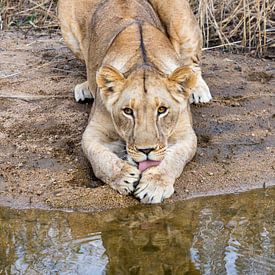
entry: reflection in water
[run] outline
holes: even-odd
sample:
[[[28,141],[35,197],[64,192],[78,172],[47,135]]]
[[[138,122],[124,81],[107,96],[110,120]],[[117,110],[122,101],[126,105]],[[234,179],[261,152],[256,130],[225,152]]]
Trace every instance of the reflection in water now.
[[[18,211],[4,208],[0,208],[0,274],[231,274],[275,274],[275,235],[274,230],[275,188],[264,190],[259,190],[237,195],[203,198],[167,205],[143,206],[127,209],[123,209],[94,214],[53,212],[33,210]]]

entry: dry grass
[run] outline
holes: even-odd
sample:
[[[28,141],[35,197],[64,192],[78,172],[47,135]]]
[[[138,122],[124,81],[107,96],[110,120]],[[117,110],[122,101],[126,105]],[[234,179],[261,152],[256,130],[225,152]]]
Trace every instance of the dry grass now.
[[[258,56],[264,56],[274,51],[275,45],[275,23],[275,0],[189,0],[198,19],[204,35],[206,49],[216,47],[223,47],[231,49],[248,50],[254,52]],[[24,31],[31,29],[41,30],[42,29],[50,29],[58,27],[56,15],[56,4],[57,0],[0,0],[0,29],[6,29],[14,27]]]
[[[191,4],[197,16],[204,35],[205,47],[208,48],[222,45],[228,48],[236,47],[240,49],[254,51],[256,55],[261,56],[266,55],[268,50],[274,50],[275,44],[274,37],[275,39],[275,1],[273,0],[194,0],[190,0]]]
[[[25,31],[29,29],[48,29],[57,28],[58,24],[56,14],[56,6],[57,0],[0,0],[0,29],[8,29],[12,27]]]

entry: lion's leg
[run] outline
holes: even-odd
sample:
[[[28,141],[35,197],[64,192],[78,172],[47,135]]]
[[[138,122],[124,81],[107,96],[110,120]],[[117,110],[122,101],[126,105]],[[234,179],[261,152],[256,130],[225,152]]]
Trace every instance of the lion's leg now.
[[[76,102],[83,102],[87,99],[92,99],[93,97],[93,96],[90,90],[88,85],[88,81],[82,83],[81,84],[77,84],[74,89],[74,95]]]
[[[79,59],[84,62],[84,56],[82,51],[81,50],[79,42],[77,38],[69,27],[61,24],[62,35],[63,35],[64,40],[67,45],[76,56]],[[74,95],[76,102],[82,102],[86,100],[86,99],[90,99],[94,98],[93,93],[89,88],[88,81],[76,85],[74,89]]]
[[[83,44],[80,42],[84,40],[83,37],[85,32],[83,32],[83,28],[81,28],[81,20],[86,20],[81,17],[77,16],[78,10],[74,1],[60,0],[58,2],[58,16],[60,24],[61,31],[64,41],[68,47],[75,55],[79,59],[85,64],[85,54],[83,51]],[[77,102],[85,101],[85,99],[90,99],[94,97],[88,87],[88,83],[87,81],[83,83],[76,85],[74,89],[74,97]],[[78,5],[83,8],[84,1],[79,1]]]
[[[136,167],[129,164],[125,161],[119,158],[114,152],[118,151],[118,146],[114,146],[107,137],[102,131],[102,127],[96,124],[92,125],[90,121],[90,123],[83,134],[82,145],[85,154],[89,160],[92,166],[94,172],[96,176],[104,182],[110,185],[114,189],[118,191],[121,194],[127,195],[133,192],[139,180],[140,176],[140,172]]]
[[[140,181],[135,191],[134,195],[138,198],[144,203],[159,203],[163,201],[163,199],[168,198],[174,193],[174,183],[176,179],[180,176],[187,162],[190,161],[195,154],[197,145],[197,141],[196,136],[191,126],[187,129],[183,129],[185,133],[177,140],[179,141],[172,145],[168,149],[165,157],[159,165],[155,167],[150,168],[143,173]]]
[[[193,67],[197,74],[198,81],[196,87],[195,87],[191,96],[190,101],[195,103],[206,102],[210,101],[212,97],[208,87],[201,75],[200,63],[200,59],[202,47],[202,34],[197,21],[193,13],[187,0],[149,0],[155,10],[158,14],[162,23],[163,23],[168,34],[169,38],[175,49],[181,58],[183,64]]]
[[[69,21],[65,15],[63,17],[63,12],[65,12],[65,8],[61,9],[59,6],[59,14],[58,12],[59,18],[61,31],[63,39],[67,46],[74,54],[77,58],[84,62],[84,56],[81,50],[79,38],[76,34],[73,29],[73,26],[77,24],[77,22],[76,21],[74,25],[70,20]],[[60,2],[59,5],[60,7],[63,2]],[[67,8],[68,12],[69,11],[71,10]]]

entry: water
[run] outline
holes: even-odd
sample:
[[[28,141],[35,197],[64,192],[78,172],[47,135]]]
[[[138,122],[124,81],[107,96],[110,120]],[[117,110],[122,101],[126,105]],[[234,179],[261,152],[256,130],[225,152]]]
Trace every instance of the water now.
[[[127,209],[115,210],[96,214],[53,212],[37,210],[13,210],[5,208],[0,208],[0,274],[130,274],[231,274],[275,274],[275,188],[239,194],[196,199],[170,205],[143,206]]]

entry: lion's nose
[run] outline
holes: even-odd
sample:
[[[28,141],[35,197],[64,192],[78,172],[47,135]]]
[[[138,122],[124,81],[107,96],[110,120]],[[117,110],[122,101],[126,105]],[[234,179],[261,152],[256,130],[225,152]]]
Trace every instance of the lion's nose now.
[[[138,151],[139,151],[147,155],[156,148],[147,148],[139,149],[138,147]]]

